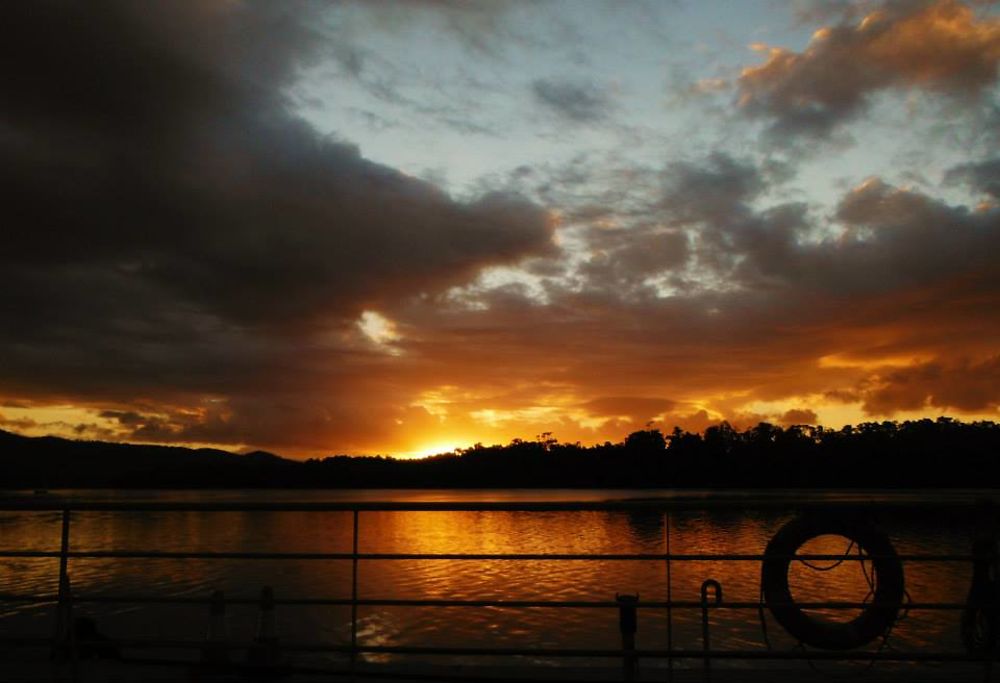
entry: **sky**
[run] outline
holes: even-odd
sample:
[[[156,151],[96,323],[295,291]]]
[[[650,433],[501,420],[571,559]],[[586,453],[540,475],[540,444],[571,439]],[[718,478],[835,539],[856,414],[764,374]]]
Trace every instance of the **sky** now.
[[[714,423],[842,424],[945,416],[996,420],[1000,401],[1000,7],[995,2],[791,0],[716,2],[481,1],[247,2],[236,0],[83,3],[38,1],[2,5],[0,163],[5,198],[0,233],[0,429],[32,435],[268,450],[299,458],[342,453],[414,456],[550,433],[562,442],[602,443],[642,428],[701,430]]]

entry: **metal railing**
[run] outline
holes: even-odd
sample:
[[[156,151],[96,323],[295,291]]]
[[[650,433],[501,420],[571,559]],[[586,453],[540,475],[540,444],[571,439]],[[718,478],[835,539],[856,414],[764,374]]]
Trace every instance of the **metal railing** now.
[[[626,681],[634,678],[637,659],[665,660],[666,679],[672,680],[676,660],[701,660],[707,677],[715,660],[771,661],[952,662],[981,663],[988,680],[997,651],[982,653],[951,651],[900,652],[888,649],[839,651],[792,649],[727,650],[710,648],[710,612],[714,610],[762,610],[762,601],[727,601],[722,598],[722,586],[711,578],[703,583],[700,601],[673,599],[673,565],[688,562],[763,562],[765,554],[729,553],[673,553],[671,547],[671,513],[683,511],[708,510],[838,511],[919,509],[958,510],[986,509],[982,503],[888,500],[875,502],[798,500],[738,497],[734,498],[596,502],[332,502],[328,503],[230,502],[63,502],[57,499],[33,498],[0,501],[0,512],[61,512],[60,550],[0,549],[0,558],[50,558],[59,560],[58,594],[23,594],[0,592],[0,602],[56,605],[57,623],[52,638],[3,636],[0,645],[51,647],[55,657],[75,660],[77,648],[88,643],[76,640],[71,621],[74,604],[164,604],[243,605],[338,606],[350,608],[350,643],[281,641],[282,652],[341,653],[350,660],[347,669],[283,667],[289,671],[360,676],[373,674],[358,669],[358,656],[365,654],[621,659]],[[425,512],[429,511],[566,512],[656,512],[662,514],[664,553],[380,553],[359,551],[359,518],[365,512]],[[639,600],[637,596],[618,596],[613,600],[401,599],[361,598],[358,591],[360,562],[373,561],[651,561],[664,563],[664,600]],[[73,512],[346,512],[352,515],[351,552],[144,551],[71,549],[71,527]],[[207,597],[139,595],[74,595],[70,580],[70,561],[79,559],[278,560],[313,561],[338,560],[351,562],[351,598]],[[578,608],[618,610],[622,627],[622,646],[616,649],[373,645],[358,641],[358,607],[525,608]],[[208,651],[248,650],[259,646],[261,641],[222,641],[115,638],[115,647],[141,650],[182,649],[204,654]],[[637,609],[665,611],[667,629],[665,648],[637,649],[627,631]],[[674,647],[674,610],[701,610],[702,620],[702,649]],[[910,553],[893,556],[901,562],[973,563],[980,558],[973,554]],[[795,602],[800,609],[858,610],[867,604],[854,601]],[[906,610],[966,610],[969,602],[906,602]],[[811,553],[781,556],[792,561],[843,561],[844,554]],[[426,678],[417,672],[378,672],[379,677]],[[865,560],[879,559],[874,555],[862,555]],[[169,660],[134,660],[163,663]],[[993,603],[981,607],[997,610]]]

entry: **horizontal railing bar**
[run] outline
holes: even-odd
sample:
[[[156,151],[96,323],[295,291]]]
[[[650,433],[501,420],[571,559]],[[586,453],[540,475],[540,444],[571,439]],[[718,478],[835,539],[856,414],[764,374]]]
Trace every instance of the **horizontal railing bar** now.
[[[355,679],[401,680],[451,681],[467,683],[525,683],[527,679],[522,676],[499,676],[494,673],[482,675],[466,672],[453,673],[448,670],[439,671],[415,669],[390,665],[362,663],[351,668],[334,668],[322,666],[304,666],[296,664],[282,664],[275,667],[281,676],[299,674],[316,676],[341,677]],[[121,661],[126,664],[135,664],[180,667],[190,667],[198,664],[189,660],[146,657],[122,657]],[[245,663],[230,663],[221,668],[222,674],[238,674],[252,678],[259,677],[261,673],[261,667]],[[547,683],[579,683],[579,678],[555,678],[547,675],[543,680]],[[598,678],[587,676],[586,683],[620,683],[620,678]],[[615,669],[609,666],[609,673]]]
[[[392,646],[359,646],[359,652],[394,654],[436,654],[453,656],[472,655],[579,657],[614,657],[633,656],[641,658],[710,659],[784,659],[800,660],[819,659],[829,660],[932,661],[988,661],[989,656],[975,656],[958,652],[920,652],[906,653],[891,651],[876,652],[866,651],[832,652],[825,651],[709,650],[620,650],[616,649],[598,650],[576,649],[508,648],[447,648]]]
[[[402,600],[380,599],[358,599],[358,606],[404,606],[417,607],[426,606],[451,607],[541,608],[598,608],[619,609],[622,605],[616,601],[527,601],[505,600]],[[655,609],[673,608],[684,609],[758,609],[762,606],[760,602],[752,601],[736,601],[704,604],[700,601],[692,600],[680,601],[646,601],[634,603],[636,608]],[[824,602],[764,603],[764,607],[796,607],[804,609],[860,609],[871,606],[871,603],[838,601]],[[951,610],[964,609],[970,605],[963,602],[930,602],[926,603],[907,603],[905,609]],[[309,604],[304,602],[297,604]]]
[[[409,667],[400,667],[392,665],[362,663],[351,668],[334,668],[323,666],[305,666],[294,664],[279,664],[275,668],[280,676],[301,674],[315,676],[340,677],[353,679],[404,680],[432,681],[439,682],[450,681],[466,683],[525,683],[527,679],[522,676],[499,676],[494,673],[476,674],[458,669],[456,674],[447,669],[441,671],[413,669]],[[189,660],[146,657],[124,657],[120,660],[126,664],[135,664],[180,667],[190,667],[198,664]],[[261,667],[246,663],[230,663],[221,668],[219,673],[246,676],[252,679],[261,676]],[[579,683],[579,677],[560,678],[547,675],[543,680],[547,683]],[[587,676],[586,683],[620,683],[620,678],[599,678]],[[617,669],[610,667],[608,673]]]
[[[395,599],[357,599],[358,606],[398,607],[484,607],[507,608],[571,608],[618,609],[621,605],[616,601],[586,601],[497,600]],[[147,604],[187,604],[200,605],[217,604],[212,597],[115,595],[73,595],[74,603]],[[643,601],[635,603],[636,608],[653,609],[675,608],[682,609],[759,609],[762,605],[757,601],[731,601],[718,603],[710,602],[706,605],[697,600]],[[803,609],[859,609],[871,606],[871,602],[833,601],[814,601],[816,602],[766,603],[762,606],[777,608],[794,606]],[[349,606],[356,603],[349,598],[274,598],[273,603],[277,605],[302,606]],[[903,606],[909,610],[959,610],[970,606],[965,602],[911,602]],[[51,603],[58,601],[58,595],[0,594],[0,602]],[[257,605],[260,601],[259,597],[227,597],[223,602],[230,605]]]
[[[956,652],[842,651],[766,650],[727,650],[643,649],[631,650],[613,649],[448,647],[420,646],[389,646],[359,645],[355,649],[358,653],[415,655],[478,656],[507,656],[620,658],[626,656],[645,658],[767,660],[907,661],[955,661],[974,662],[992,660],[992,655],[976,655]],[[254,647],[254,641],[211,642],[192,640],[113,639],[114,644],[120,648],[149,649],[203,649],[207,648],[233,650]],[[280,647],[286,652],[334,652],[349,653],[352,649],[350,645],[340,645],[323,642],[312,643],[306,642],[296,643],[283,640]],[[0,637],[0,644],[40,645],[51,644],[52,638]],[[80,639],[78,645],[97,644],[106,645],[108,641],[91,641]]]
[[[789,511],[807,509],[960,509],[973,510],[994,502],[988,499],[968,500],[859,498],[854,500],[820,500],[814,497],[721,497],[707,498],[659,499],[633,499],[609,501],[463,502],[238,502],[234,501],[192,502],[80,501],[55,498],[0,500],[0,511],[69,511],[230,512],[268,511],[273,512],[371,511],[511,511],[534,512],[563,511],[701,510],[710,509],[779,509]]]
[[[468,672],[453,673],[447,670],[439,671],[415,670],[409,667],[397,668],[390,664],[388,668],[381,664],[370,665],[366,663],[350,668],[333,668],[317,666],[279,665],[280,675],[293,675],[297,674],[355,679],[402,680],[433,681],[437,683],[448,681],[467,683],[525,683],[527,679],[522,676],[499,676],[493,673],[478,675]],[[128,657],[121,660],[127,664],[151,664],[156,665],[190,667],[194,662],[184,660]],[[231,664],[223,668],[223,673],[241,674],[252,678],[261,674],[260,668],[249,664]],[[547,683],[579,683],[579,678],[554,678],[547,674],[543,680]],[[598,678],[587,676],[586,683],[620,683],[620,678]]]
[[[236,551],[231,552],[221,551],[202,552],[196,551],[138,551],[118,550],[100,551],[72,550],[65,554],[68,558],[87,559],[240,559],[263,560],[279,559],[294,560],[351,560],[354,556],[350,553],[290,552],[275,553]],[[60,551],[2,551],[0,557],[37,558],[56,558],[64,556]]]
[[[414,561],[435,560],[468,561],[505,560],[516,561],[658,561],[687,562],[706,561],[761,561],[765,559],[775,559],[795,561],[868,561],[882,559],[916,562],[971,562],[978,558],[970,554],[907,554],[885,555],[803,554],[788,555],[738,554],[676,554],[642,553],[627,554],[531,553],[488,554],[470,553],[338,553],[310,552],[182,551],[73,550],[66,553],[68,558],[89,559],[218,559],[277,560],[321,560]],[[60,551],[1,550],[0,558],[62,558]]]
[[[767,558],[806,561],[822,561],[894,559],[902,561],[974,561],[975,556],[968,554],[919,554],[886,556],[880,555],[808,554],[789,555],[737,554],[705,554],[699,553],[685,554],[640,553],[632,554],[610,553],[605,554],[553,553],[518,553],[496,554],[446,553],[358,553],[359,560],[473,560],[477,561],[492,560],[585,561],[589,560],[606,561],[721,561],[761,561]]]
[[[323,666],[305,666],[294,664],[284,664],[277,666],[273,672],[279,676],[304,675],[356,679],[405,680],[465,683],[523,683],[529,679],[514,672],[498,676],[496,671],[485,667],[480,668],[481,673],[473,673],[471,669],[464,667],[441,667],[440,671],[433,668],[415,668],[397,664],[363,663],[354,667],[338,668]],[[197,662],[181,659],[168,659],[148,657],[123,657],[121,661],[126,664],[144,664],[174,667],[186,667],[197,666]],[[219,674],[241,675],[253,678],[268,675],[267,667],[261,667],[248,664],[232,663],[222,668]],[[574,675],[574,668],[549,669],[542,680],[548,683],[580,683],[580,675]],[[603,678],[592,675],[593,669],[582,679],[589,683],[620,683],[623,679],[613,673],[621,670],[612,664],[599,673],[613,677]],[[773,672],[768,671],[735,669],[728,672],[756,676],[755,680]],[[682,680],[687,680],[695,670],[685,670]],[[551,673],[573,676],[571,678],[555,677]]]

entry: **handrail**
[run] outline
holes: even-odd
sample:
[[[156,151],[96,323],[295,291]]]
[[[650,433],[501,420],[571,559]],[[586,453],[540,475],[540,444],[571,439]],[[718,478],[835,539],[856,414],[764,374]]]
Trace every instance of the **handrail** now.
[[[984,498],[978,500],[938,499],[922,500],[899,497],[844,499],[824,501],[815,497],[790,497],[774,498],[738,497],[635,499],[604,501],[458,502],[345,502],[266,502],[254,501],[174,502],[150,501],[89,501],[43,497],[38,498],[0,499],[0,512],[21,511],[51,512],[74,511],[163,512],[341,512],[485,511],[536,512],[561,511],[584,512],[611,511],[678,511],[750,509],[763,510],[869,509],[970,510],[1000,503],[1000,492],[996,500]]]
[[[472,600],[450,599],[401,599],[359,598],[355,601],[350,598],[276,598],[272,602],[277,605],[349,606],[353,604],[361,606],[452,607],[489,607],[513,609],[530,608],[569,608],[618,609],[621,604],[616,601],[584,600],[566,601],[487,599]],[[121,595],[73,595],[73,603],[144,604],[212,604],[212,597]],[[729,601],[704,605],[701,601],[687,600],[657,601],[636,601],[635,606],[641,609],[663,609],[670,607],[677,609],[760,609],[760,601]],[[838,609],[847,610],[865,607],[867,603],[855,601],[802,601],[793,604],[801,609]],[[0,601],[11,602],[52,603],[60,600],[57,594],[0,594]],[[956,610],[966,608],[966,602],[908,602],[907,610]],[[226,605],[257,605],[261,600],[257,597],[226,597]],[[777,607],[790,606],[785,603],[770,603]]]
[[[62,557],[84,559],[233,559],[266,560],[280,559],[291,560],[380,560],[413,561],[431,560],[468,561],[507,560],[518,561],[733,561],[756,562],[765,559],[764,554],[673,554],[639,553],[634,554],[502,553],[493,554],[477,553],[355,553],[209,551],[68,551],[0,550],[0,557],[37,558],[58,558]],[[901,561],[939,562],[972,562],[976,557],[971,554],[899,554],[892,557]],[[814,561],[837,561],[845,558],[843,554],[803,554],[765,556],[775,559]],[[848,561],[883,559],[888,556],[866,554],[862,556],[848,557]]]

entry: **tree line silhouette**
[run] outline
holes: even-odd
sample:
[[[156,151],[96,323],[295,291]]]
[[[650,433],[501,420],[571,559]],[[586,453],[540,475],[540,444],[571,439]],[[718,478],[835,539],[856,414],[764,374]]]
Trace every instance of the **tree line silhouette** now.
[[[416,461],[382,456],[338,456],[298,461],[259,451],[240,455],[218,450],[66,440],[54,437],[27,437],[0,431],[0,489],[71,488],[485,488],[502,487],[573,488],[784,488],[815,487],[820,488],[997,487],[1000,458],[1000,426],[991,421],[964,422],[943,417],[901,422],[868,422],[835,430],[813,425],[780,426],[764,423],[740,432],[725,422],[697,434],[676,428],[666,435],[654,427],[632,432],[622,442],[585,446],[578,443],[561,443],[547,432],[532,440],[515,439],[506,445],[474,446]]]

